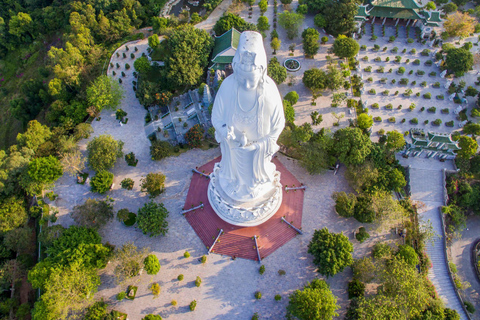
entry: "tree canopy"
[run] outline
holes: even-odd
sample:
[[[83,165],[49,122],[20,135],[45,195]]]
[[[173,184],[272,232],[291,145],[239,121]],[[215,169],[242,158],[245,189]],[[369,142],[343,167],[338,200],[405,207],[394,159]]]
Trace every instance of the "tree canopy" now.
[[[278,15],[278,21],[279,25],[283,27],[286,31],[287,33],[287,37],[290,39],[294,39],[298,34],[298,28],[302,25],[304,20],[304,16],[301,14],[288,11],[285,11]]]
[[[169,213],[162,203],[158,204],[152,201],[150,201],[138,210],[137,221],[138,228],[145,234],[147,234],[151,237],[155,236],[164,235],[168,232],[168,223],[167,218]]]
[[[108,221],[112,219],[114,215],[113,210],[112,200],[107,197],[107,200],[87,199],[82,205],[78,205],[73,208],[72,217],[76,223],[80,226],[96,229],[103,227]]]
[[[362,133],[362,131],[358,128],[353,128],[347,127],[339,130],[335,132],[334,137],[333,152],[338,158],[341,162],[347,165],[356,164],[361,164],[370,153],[370,149],[372,144],[370,138]]]
[[[165,188],[165,177],[166,176],[161,173],[148,173],[146,177],[141,179],[141,188],[142,192],[147,192],[150,198],[154,198],[164,192]]]
[[[106,75],[101,75],[94,81],[92,85],[88,87],[86,91],[88,103],[91,105],[96,107],[98,111],[102,111],[103,109],[116,110],[124,96],[124,90],[119,84],[119,83],[112,78]]]
[[[478,144],[475,139],[473,139],[467,136],[461,136],[459,139],[458,144],[461,149],[457,152],[458,156],[462,158],[468,159],[474,155],[477,151],[478,147]]]
[[[463,13],[457,11],[452,14],[448,15],[447,19],[444,23],[444,27],[450,36],[455,37],[459,37],[463,38],[467,37],[475,31],[476,19],[467,12]]]
[[[274,58],[271,58],[268,64],[267,69],[268,76],[270,76],[278,86],[280,84],[285,81],[287,77],[287,73],[286,68],[279,63],[277,57],[272,57]]]
[[[309,57],[313,57],[318,51],[320,46],[318,42],[320,34],[319,33],[316,29],[312,28],[306,28],[302,33],[303,43],[303,47],[305,54]]]
[[[373,124],[373,118],[367,114],[366,113],[362,113],[358,115],[357,120],[357,124],[360,129],[365,130],[370,128]]]
[[[118,158],[123,156],[123,142],[114,140],[111,135],[101,135],[96,137],[88,143],[87,148],[88,155],[87,157],[89,165],[93,170],[98,171],[111,169],[114,165]]]
[[[445,64],[449,72],[455,73],[456,76],[461,76],[472,68],[474,62],[473,58],[473,54],[469,51],[462,47],[463,48],[452,48],[447,51],[446,59]]]
[[[357,55],[358,51],[359,53],[360,46],[356,40],[342,35],[341,35],[337,37],[337,38],[334,42],[333,46],[333,50],[334,54],[340,58],[351,58]]]
[[[314,258],[314,263],[318,268],[319,273],[328,277],[333,276],[339,272],[343,272],[344,268],[350,266],[353,262],[352,254],[353,250],[353,246],[345,235],[341,234],[330,233],[327,228],[322,228],[324,229],[314,231],[314,234],[308,246],[308,253],[312,254]]]

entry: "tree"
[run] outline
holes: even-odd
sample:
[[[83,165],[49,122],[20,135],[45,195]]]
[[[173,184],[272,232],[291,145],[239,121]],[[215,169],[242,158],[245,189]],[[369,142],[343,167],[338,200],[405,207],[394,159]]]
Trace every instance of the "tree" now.
[[[365,130],[369,129],[373,124],[373,118],[366,113],[361,113],[361,114],[357,116],[357,124],[360,129]]]
[[[105,108],[111,110],[115,110],[120,105],[121,101],[124,97],[124,90],[119,84],[119,83],[112,78],[106,75],[101,75],[86,89],[87,99],[88,103],[93,106],[97,108],[98,111],[101,111]]]
[[[33,27],[33,21],[31,17],[28,13],[20,12],[16,15],[11,16],[9,23],[9,33],[20,38],[25,34],[29,35],[32,41],[34,37],[30,30],[35,30]],[[21,39],[24,41],[26,39]]]
[[[368,190],[377,184],[380,176],[379,170],[375,166],[373,162],[368,160],[358,165],[352,165],[348,167],[345,176],[349,184],[353,189],[359,193],[363,191]]]
[[[311,68],[313,69],[306,70],[304,73],[302,80],[305,86],[314,92],[320,91],[325,89],[326,88],[327,76],[325,72],[325,71],[315,68]]]
[[[259,31],[265,31],[270,29],[270,26],[268,18],[265,16],[260,16],[257,21],[257,27]],[[267,1],[265,0],[264,0],[265,2]]]
[[[147,315],[143,318],[141,319],[144,320],[162,320],[162,317],[158,315],[149,314]]]
[[[166,176],[161,173],[148,173],[146,177],[141,179],[141,191],[143,192],[147,192],[150,198],[154,198],[164,192],[165,188],[165,177]]]
[[[278,20],[279,24],[285,29],[287,33],[287,37],[290,39],[294,39],[297,35],[298,33],[298,29],[303,23],[304,17],[302,14],[286,11],[284,11],[279,15]]]
[[[429,11],[436,10],[436,7],[435,2],[431,1],[429,2],[425,5],[425,9]]]
[[[314,22],[315,26],[321,29],[325,28],[327,25],[327,21],[324,16],[320,13],[318,14],[316,14],[314,18]]]
[[[454,3],[450,2],[443,6],[442,9],[446,14],[452,13],[457,11],[458,9],[457,5]]]
[[[334,162],[329,152],[332,142],[331,135],[327,134],[316,134],[314,137],[310,138],[306,144],[301,144],[299,151],[301,155],[300,160],[301,158],[300,165],[303,167],[311,174],[318,174],[329,168]]]
[[[386,149],[392,151],[398,151],[402,149],[405,145],[405,139],[403,135],[404,134],[402,134],[396,130],[392,131],[388,131],[386,135],[387,135],[386,142]]]
[[[267,0],[260,0],[258,4],[258,5],[260,9],[261,14],[263,17],[263,14],[267,11],[268,5],[268,4]],[[259,30],[261,30],[260,28]]]
[[[474,32],[476,23],[476,19],[467,13],[462,13],[458,11],[452,14],[447,17],[447,21],[444,22],[444,27],[447,33],[448,32],[450,36],[463,38],[467,37]]]
[[[172,154],[172,146],[168,141],[156,140],[154,141],[153,141],[150,147],[150,153],[153,160],[160,160],[169,156]]]
[[[48,52],[48,56],[50,59],[52,64],[55,77],[65,82],[66,85],[72,88],[79,86],[81,81],[81,75],[84,70],[85,66],[86,60],[81,51],[75,46],[70,42],[65,42],[65,49],[61,48],[51,47]]]
[[[476,153],[478,148],[478,144],[475,139],[473,139],[467,136],[461,136],[458,141],[458,145],[462,149],[458,150],[457,155],[462,158],[467,159],[471,157]]]
[[[107,315],[107,309],[108,305],[107,303],[103,301],[103,297],[100,301],[97,301],[87,309],[84,320],[104,320]]]
[[[123,142],[114,140],[111,135],[101,135],[96,137],[88,143],[87,148],[88,155],[87,157],[89,165],[92,169],[96,171],[107,170],[113,167],[118,158],[123,156]]]
[[[326,73],[325,86],[331,90],[337,90],[343,86],[344,82],[344,77],[342,72],[336,65],[332,64],[331,64],[327,66],[328,73]]]
[[[47,157],[36,158],[31,161],[28,166],[27,176],[25,176],[22,183],[29,194],[43,194],[43,190],[47,187],[52,185],[58,178],[62,176],[63,170],[59,160],[51,155]]]
[[[246,31],[241,29],[247,24],[245,20],[240,17],[239,16],[232,13],[228,12],[217,21],[213,28],[214,31],[217,36],[220,36],[231,29],[234,28],[239,31]]]
[[[111,198],[107,197],[107,200],[102,201],[100,200],[90,198],[86,200],[84,204],[75,206],[72,213],[72,217],[77,224],[77,225],[82,226],[89,228],[98,229],[102,227],[108,223],[112,219],[114,215],[112,200]]]
[[[274,50],[273,54],[275,55],[277,50],[279,50],[281,46],[281,40],[278,39],[278,37],[274,37],[271,41],[270,45],[273,50]]]
[[[158,259],[156,255],[150,254],[145,258],[144,263],[145,269],[149,275],[156,275],[159,271],[161,267]]]
[[[329,5],[327,5],[322,12],[324,17],[328,17],[327,22],[327,26],[324,28],[327,32],[337,37],[340,34],[345,34],[345,35],[353,33],[355,29],[355,22],[354,18],[358,11],[358,3],[354,0],[338,0],[340,1],[329,2],[325,2]]]
[[[134,65],[135,70],[139,73],[142,74],[147,74],[152,68],[150,62],[146,56],[142,56],[135,60]]]
[[[6,248],[15,252],[18,254],[28,253],[34,248],[32,240],[34,240],[32,237],[34,233],[32,228],[26,226],[16,228],[9,231],[5,234],[3,241]]]
[[[319,114],[318,111],[312,111],[310,115],[312,121],[312,125],[317,126],[315,125],[320,125],[323,120],[323,115]]]
[[[62,166],[64,172],[65,172],[73,176],[82,171],[85,167],[85,159],[84,157],[78,148],[74,149],[69,152],[62,152],[60,155],[60,162]]]
[[[285,95],[284,100],[286,100],[290,102],[292,106],[296,104],[299,98],[299,96],[297,92],[295,91],[291,91]]]
[[[333,319],[334,316],[339,316],[335,311],[341,307],[337,303],[337,298],[332,293],[328,285],[324,280],[314,279],[311,283],[307,283],[303,290],[297,290],[289,296],[289,303],[287,307],[287,314],[296,317],[296,319],[305,320],[320,320]]]
[[[52,272],[45,284],[44,290],[40,300],[36,302],[32,314],[34,319],[68,319],[71,314],[81,311],[93,300],[95,292],[100,284],[100,277],[96,274],[96,270],[92,269],[85,269],[75,265],[66,268],[60,272]]]
[[[23,134],[19,133],[16,138],[19,147],[25,147],[32,150],[35,153],[39,147],[46,142],[52,137],[52,134],[49,127],[41,124],[37,120],[33,120],[28,123],[27,130]]]
[[[115,263],[114,274],[116,277],[117,283],[123,283],[128,280],[138,275],[141,269],[141,264],[149,253],[150,252],[149,248],[143,248],[139,249],[131,242],[127,242],[120,248],[116,250],[114,255],[115,259]]]
[[[159,38],[157,34],[154,34],[148,37],[148,44],[151,49],[155,49],[160,43]]]
[[[103,194],[110,190],[112,186],[113,182],[114,174],[106,170],[101,170],[96,173],[94,177],[93,176],[90,183],[91,185],[91,191],[93,192],[97,192],[101,194]]]
[[[302,32],[303,44],[303,48],[305,53],[307,57],[314,57],[317,53],[320,46],[318,42],[319,40],[320,35],[318,31],[316,29],[312,28],[307,28]]]
[[[203,139],[204,139],[204,128],[202,127],[198,124],[195,125],[189,129],[185,135],[185,141],[186,139],[188,145],[192,148],[197,148],[201,147]]]
[[[356,164],[361,164],[370,153],[371,141],[368,136],[364,135],[359,128],[352,128],[348,127],[336,131],[334,135],[333,152],[338,158],[341,162],[347,165]]]
[[[463,130],[464,134],[473,135],[475,136],[480,135],[480,124],[478,124],[471,122],[472,123],[467,123],[463,128]]]
[[[333,46],[333,50],[334,54],[340,58],[351,58],[357,55],[358,51],[359,53],[360,46],[356,40],[355,39],[346,37],[346,36],[341,35],[337,37],[337,38],[334,42]]]
[[[354,212],[354,208],[356,203],[356,197],[353,193],[347,194],[346,193],[342,191],[343,192],[333,192],[332,197],[335,202],[335,210],[340,216],[345,217],[349,217],[353,216]]]
[[[395,168],[391,170],[390,170],[387,176],[388,182],[389,180],[389,185],[391,189],[397,192],[400,192],[406,185],[406,181],[404,175],[399,169]]]
[[[286,122],[293,123],[294,123],[295,119],[295,111],[292,105],[289,101],[285,100],[283,100],[283,104],[285,117]]]
[[[0,233],[4,233],[19,227],[24,224],[27,220],[27,214],[22,200],[12,197],[0,201]]]
[[[287,73],[286,68],[279,63],[276,57],[273,57],[269,62],[268,64],[267,71],[268,76],[272,78],[277,85],[281,84],[285,81],[287,77]]]
[[[322,228],[324,229],[314,231],[314,234],[308,246],[308,252],[314,256],[314,263],[317,267],[319,273],[328,277],[333,276],[339,272],[343,272],[344,268],[350,266],[353,262],[352,254],[353,250],[353,246],[345,235],[341,234],[330,233],[327,228]]]
[[[416,266],[419,262],[419,258],[417,253],[416,253],[414,248],[409,245],[400,245],[399,248],[398,252],[395,254],[399,257],[412,266]]]
[[[150,237],[161,235],[165,235],[168,231],[168,222],[166,219],[169,213],[162,203],[158,204],[151,201],[143,206],[143,207],[138,210],[137,221],[138,228],[145,234],[149,234]]]

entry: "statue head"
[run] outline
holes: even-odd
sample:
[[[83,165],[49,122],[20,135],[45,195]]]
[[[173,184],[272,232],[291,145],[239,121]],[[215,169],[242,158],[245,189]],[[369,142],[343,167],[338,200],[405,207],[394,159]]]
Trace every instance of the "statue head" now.
[[[260,33],[252,31],[246,31],[241,34],[237,50],[232,62],[232,67],[234,71],[234,75],[239,85],[243,87],[247,90],[252,90],[256,89],[258,85],[263,83],[267,69],[267,59],[263,43],[263,39]]]

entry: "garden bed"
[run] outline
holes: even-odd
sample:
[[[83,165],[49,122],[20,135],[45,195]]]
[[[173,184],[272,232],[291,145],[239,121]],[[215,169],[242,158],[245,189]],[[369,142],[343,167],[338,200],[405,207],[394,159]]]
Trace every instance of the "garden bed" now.
[[[301,67],[299,61],[295,59],[286,59],[284,62],[284,67],[290,72],[294,72],[300,70]]]

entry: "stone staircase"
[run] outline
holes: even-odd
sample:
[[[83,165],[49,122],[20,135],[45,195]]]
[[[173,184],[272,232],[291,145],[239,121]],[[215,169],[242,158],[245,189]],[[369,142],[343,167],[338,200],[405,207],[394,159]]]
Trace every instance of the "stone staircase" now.
[[[467,320],[469,319],[455,290],[454,285],[450,277],[446,260],[443,241],[443,234],[441,218],[439,209],[443,204],[443,173],[439,170],[432,170],[418,169],[410,168],[410,185],[412,194],[411,199],[424,202],[426,207],[421,211],[419,216],[421,220],[425,222],[430,221],[434,231],[438,236],[433,241],[426,244],[426,251],[432,263],[432,267],[429,271],[428,276],[434,285],[438,294],[442,299],[448,308],[456,310],[459,314],[462,320]]]

